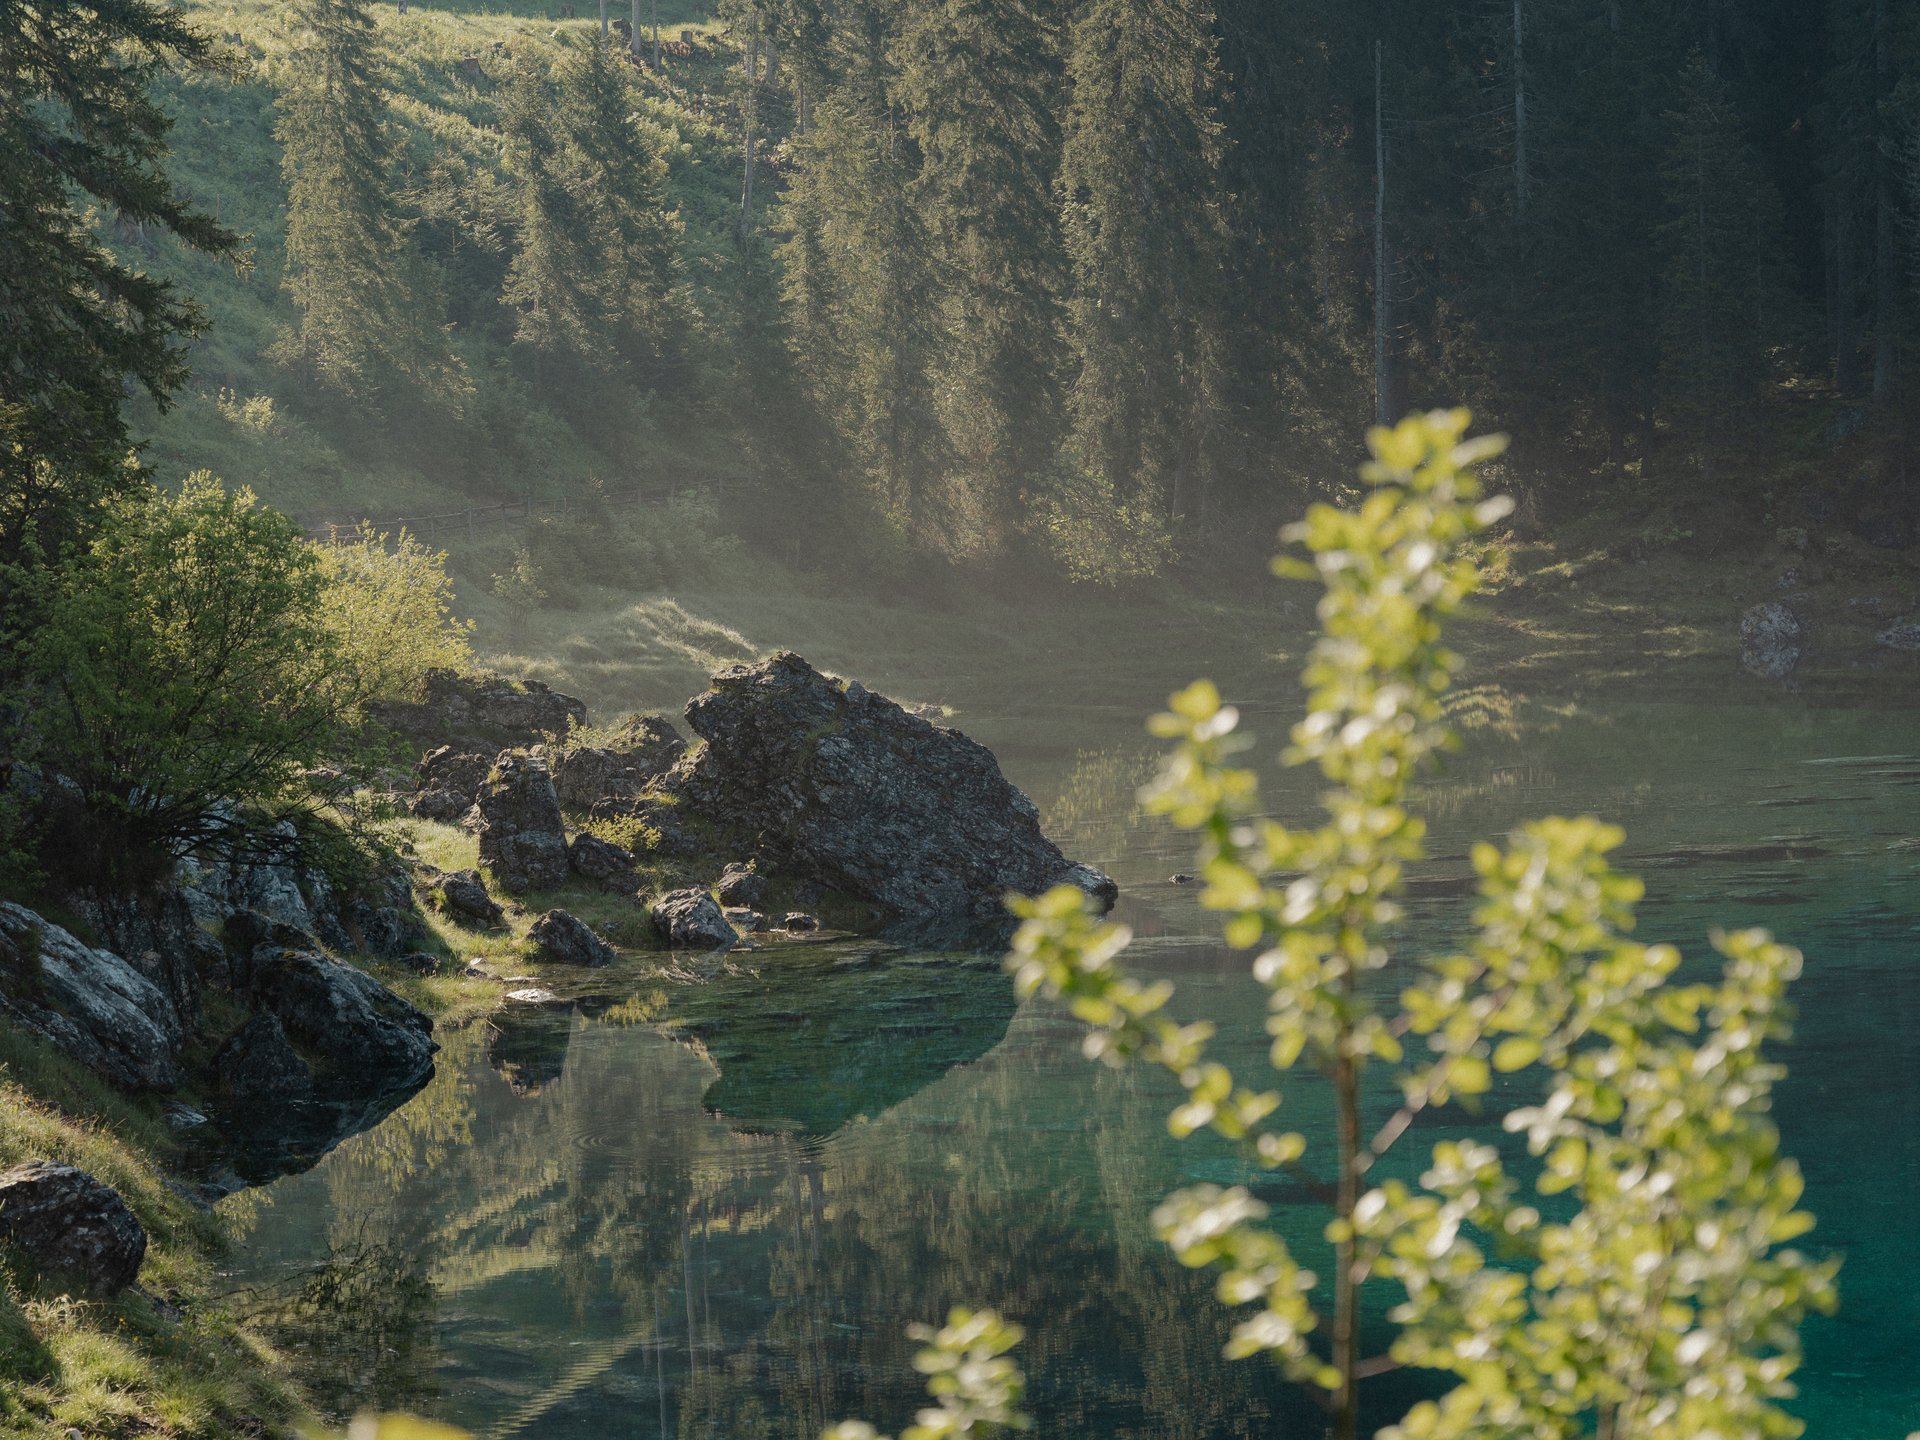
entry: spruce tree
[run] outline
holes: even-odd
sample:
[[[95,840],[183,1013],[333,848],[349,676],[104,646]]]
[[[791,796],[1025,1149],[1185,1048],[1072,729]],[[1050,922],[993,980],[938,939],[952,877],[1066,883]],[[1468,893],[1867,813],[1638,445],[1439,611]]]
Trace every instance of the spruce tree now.
[[[501,300],[517,313],[516,341],[533,355],[536,387],[543,384],[554,361],[577,360],[597,369],[609,364],[612,351],[601,323],[598,279],[590,247],[591,227],[575,186],[569,184],[567,157],[544,78],[532,67],[522,67],[510,82],[502,116],[507,168],[514,186],[516,234]]]
[[[371,399],[424,379],[425,362],[403,255],[404,231],[390,183],[393,149],[380,82],[374,22],[361,0],[298,0],[292,15],[297,40],[276,128],[288,190],[286,243],[287,285],[301,318],[278,352],[320,384],[342,395]]]
[[[1088,0],[1071,28],[1068,69],[1071,92],[1063,138],[1061,183],[1065,242],[1072,265],[1069,332],[1077,369],[1070,400],[1077,460],[1113,490],[1119,504],[1182,523],[1201,517],[1221,412],[1221,363],[1223,342],[1221,132],[1215,112],[1216,64],[1211,11],[1203,0]]]
[[[1704,58],[1696,54],[1684,72],[1659,171],[1667,215],[1659,229],[1661,308],[1660,410],[1678,446],[1711,478],[1748,422],[1768,377],[1769,347],[1787,326],[1778,199],[1742,135],[1739,118]]]
[[[81,204],[94,201],[126,228],[157,227],[204,254],[238,257],[241,241],[177,194],[164,169],[170,119],[150,95],[150,86],[171,62],[205,64],[208,42],[170,6],[150,0],[99,0],[84,8],[49,0],[0,0],[0,270],[0,570],[56,552],[83,533],[101,498],[136,482],[120,403],[130,381],[163,405],[188,375],[184,343],[204,326],[204,313],[172,283],[119,262],[90,226]],[[10,586],[0,603],[8,620],[29,619]]]
[[[585,251],[585,273],[594,289],[592,326],[601,355],[634,383],[656,383],[668,377],[678,364],[688,317],[679,293],[678,255],[682,229],[666,192],[667,166],[658,137],[636,122],[637,99],[626,68],[603,46],[570,55],[558,72],[557,128],[565,140],[559,177],[570,193],[571,211],[586,233],[571,238]]]
[[[890,89],[920,158],[911,199],[923,223],[941,290],[936,384],[941,422],[961,481],[977,491],[986,520],[1005,524],[1019,516],[1021,493],[1044,468],[1057,444],[1062,340],[1060,302],[1066,268],[1051,182],[1058,164],[1059,28],[1048,8],[1028,0],[917,0],[906,8],[893,49],[897,75]]]

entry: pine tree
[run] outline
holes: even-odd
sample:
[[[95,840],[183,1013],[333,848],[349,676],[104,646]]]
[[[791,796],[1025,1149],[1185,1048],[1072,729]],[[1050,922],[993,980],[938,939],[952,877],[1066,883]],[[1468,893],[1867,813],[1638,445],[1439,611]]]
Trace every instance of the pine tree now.
[[[1019,517],[1021,493],[1045,467],[1057,445],[1062,338],[1060,304],[1066,267],[1051,183],[1058,163],[1059,129],[1054,109],[1060,84],[1058,27],[1047,9],[1028,0],[917,0],[906,9],[892,50],[898,75],[890,88],[920,158],[911,201],[924,223],[942,294],[936,388],[941,421],[961,481],[977,491],[987,519],[1005,524]]]
[[[1216,65],[1211,12],[1203,0],[1089,0],[1072,25],[1068,66],[1071,95],[1063,137],[1061,177],[1066,247],[1073,265],[1069,329],[1077,369],[1070,402],[1078,461],[1111,486],[1120,504],[1190,524],[1202,518],[1222,405],[1220,369],[1223,345],[1221,131],[1215,113]]]
[[[565,60],[558,73],[557,129],[565,139],[560,181],[570,190],[573,213],[586,232],[574,238],[586,252],[585,266],[595,288],[591,326],[604,343],[606,356],[635,384],[657,383],[669,377],[680,363],[688,317],[679,279],[680,220],[666,196],[667,165],[659,137],[636,121],[637,101],[628,70],[603,47],[592,47]]]
[[[203,328],[204,314],[174,284],[123,264],[102,244],[75,202],[89,196],[127,228],[157,227],[206,255],[237,257],[241,241],[176,194],[164,168],[169,118],[148,91],[170,61],[204,64],[208,42],[170,6],[150,0],[102,0],[83,8],[50,0],[0,0],[0,271],[0,520],[0,569],[57,551],[83,531],[100,498],[138,479],[127,463],[130,441],[120,407],[129,380],[163,405],[188,374],[183,343]],[[26,613],[10,592],[0,603],[9,621]]]
[[[373,398],[428,380],[437,325],[424,331],[412,318],[418,313],[402,252],[406,236],[390,182],[393,151],[374,47],[376,25],[361,0],[299,0],[292,15],[298,42],[276,129],[288,191],[286,244],[287,284],[301,319],[278,353],[329,389],[352,397]]]
[[[1778,199],[1742,135],[1739,119],[1703,57],[1695,55],[1684,75],[1659,172],[1668,216],[1659,228],[1661,311],[1660,411],[1678,443],[1711,479],[1750,418],[1768,377],[1769,350],[1788,325]]]
[[[516,231],[513,252],[501,299],[518,314],[516,341],[533,354],[536,386],[544,382],[550,362],[574,360],[596,369],[610,365],[613,353],[602,327],[597,275],[590,247],[591,225],[575,187],[568,183],[567,158],[544,78],[532,68],[520,68],[510,83],[502,114],[507,166],[514,187]]]

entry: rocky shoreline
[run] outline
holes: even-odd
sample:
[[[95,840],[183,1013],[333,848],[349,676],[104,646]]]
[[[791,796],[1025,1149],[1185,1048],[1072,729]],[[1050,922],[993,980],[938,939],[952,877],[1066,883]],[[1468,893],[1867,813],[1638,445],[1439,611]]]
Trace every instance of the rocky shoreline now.
[[[424,911],[433,908],[457,931],[496,931],[536,899],[546,906],[525,930],[524,959],[554,966],[604,966],[620,946],[719,952],[834,928],[924,944],[985,948],[1002,942],[1012,925],[1005,899],[1071,883],[1109,907],[1118,890],[1103,872],[1068,859],[1041,831],[1038,813],[982,745],[788,653],[722,671],[684,710],[694,744],[657,716],[590,730],[582,702],[537,685],[435,672],[415,705],[388,708],[380,720],[424,749],[409,790],[360,793],[422,820],[463,826],[477,837],[479,867],[449,872],[400,854],[347,891],[302,852],[292,826],[273,828],[246,855],[190,855],[141,894],[63,896],[60,907],[87,936],[14,902],[0,903],[0,1019],[126,1092],[186,1096],[168,1114],[204,1167],[195,1184],[202,1199],[308,1167],[344,1138],[375,1125],[434,1075],[432,1019],[350,960],[357,956],[431,975],[464,963],[439,951]],[[0,1238],[43,1269],[73,1271],[93,1294],[133,1283],[140,1246],[93,1177],[29,1171],[0,1177],[0,1203],[21,1184],[17,1226],[0,1207]],[[103,1236],[97,1264],[43,1238],[63,1234],[59,1205]],[[591,922],[547,900],[596,894],[636,923]]]

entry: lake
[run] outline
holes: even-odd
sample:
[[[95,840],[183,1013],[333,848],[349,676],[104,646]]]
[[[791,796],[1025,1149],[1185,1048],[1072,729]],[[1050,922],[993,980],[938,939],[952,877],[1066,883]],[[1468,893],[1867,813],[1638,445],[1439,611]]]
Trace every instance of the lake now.
[[[1224,1144],[1167,1137],[1172,1082],[1083,1060],[1076,1026],[1049,1003],[1016,1004],[995,957],[909,953],[853,941],[770,947],[701,985],[659,974],[659,956],[631,956],[609,970],[542,977],[565,1001],[443,1034],[438,1078],[399,1113],[302,1174],[224,1202],[244,1240],[230,1262],[232,1285],[281,1315],[284,1339],[329,1405],[414,1410],[491,1437],[812,1437],[833,1420],[860,1416],[896,1433],[923,1399],[904,1328],[961,1302],[993,1306],[1024,1325],[1030,1408],[1041,1436],[1310,1437],[1324,1432],[1320,1411],[1264,1362],[1221,1359],[1226,1322],[1207,1277],[1182,1270],[1149,1233],[1152,1206],[1178,1184],[1253,1178]],[[1422,790],[1434,858],[1417,873],[1401,953],[1444,947],[1465,922],[1468,845],[1542,813],[1598,813],[1628,828],[1621,864],[1648,880],[1640,933],[1706,957],[1709,928],[1765,925],[1807,953],[1777,1118],[1807,1177],[1815,1248],[1844,1254],[1840,1316],[1809,1322],[1800,1411],[1816,1440],[1906,1436],[1920,1420],[1920,741],[1909,713],[1820,708],[1728,675],[1728,696],[1557,704],[1488,690],[1463,697],[1466,744]],[[1223,1019],[1218,1054],[1257,1081],[1262,994],[1174,872],[1192,867],[1189,843],[1133,805],[1158,753],[1140,722],[1186,674],[1176,656],[1116,667],[1099,703],[1053,698],[1046,677],[995,677],[993,699],[953,721],[996,751],[1070,856],[1104,866],[1121,883],[1135,971],[1176,982],[1178,1014]],[[1287,666],[1234,693],[1264,755],[1278,751],[1292,715]],[[1276,1222],[1311,1262],[1321,1218],[1284,1184],[1267,1191]],[[1267,807],[1283,819],[1312,820],[1314,777],[1268,769]],[[1318,1142],[1328,1134],[1319,1087],[1304,1074],[1283,1085],[1291,1122]],[[1432,1386],[1416,1373],[1370,1381],[1371,1429]],[[1408,1137],[1420,1154],[1443,1132],[1498,1136],[1485,1118],[1447,1110]]]

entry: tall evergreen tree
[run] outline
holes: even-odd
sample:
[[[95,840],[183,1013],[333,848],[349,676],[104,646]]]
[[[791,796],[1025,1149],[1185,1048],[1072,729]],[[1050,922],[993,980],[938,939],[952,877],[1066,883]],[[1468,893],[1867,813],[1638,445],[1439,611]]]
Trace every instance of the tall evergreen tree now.
[[[516,235],[501,300],[518,314],[516,340],[533,355],[536,386],[542,383],[551,364],[578,361],[597,369],[611,363],[611,348],[600,322],[598,280],[590,247],[591,224],[576,187],[569,184],[567,157],[544,76],[524,64],[510,81],[502,115],[507,167],[514,187]]]
[[[164,169],[169,118],[148,89],[170,62],[207,63],[208,42],[171,7],[153,0],[102,0],[83,8],[53,0],[0,0],[0,256],[0,485],[0,570],[57,551],[84,528],[99,499],[138,478],[127,464],[130,440],[120,409],[129,380],[163,405],[187,376],[184,343],[204,325],[203,312],[172,283],[122,264],[97,236],[79,207],[82,196],[98,204],[126,227],[158,227],[205,254],[237,257],[241,242],[177,194]],[[0,603],[10,621],[26,615],[10,592]]]
[[[1659,229],[1661,264],[1661,409],[1677,443],[1713,478],[1751,416],[1768,377],[1769,350],[1788,325],[1778,199],[1742,135],[1738,117],[1704,57],[1696,54],[1685,73],[1659,171],[1667,214]]]
[[[287,185],[287,285],[301,318],[279,354],[337,393],[363,398],[390,395],[402,386],[433,385],[446,360],[439,338],[437,313],[424,314],[410,283],[417,276],[403,254],[405,231],[392,188],[393,147],[375,50],[375,24],[362,0],[298,0],[293,11],[296,45],[276,127]]]
[[[1211,11],[1204,0],[1088,0],[1072,24],[1068,65],[1071,94],[1063,136],[1061,179],[1066,245],[1072,264],[1070,331],[1076,370],[1070,407],[1079,461],[1110,481],[1120,502],[1188,524],[1202,517],[1222,412],[1223,309],[1221,131],[1216,111],[1217,68]]]
[[[990,522],[1016,520],[1021,493],[1046,468],[1057,444],[1062,341],[1060,302],[1066,268],[1052,186],[1059,153],[1060,34],[1049,9],[1031,0],[918,0],[906,7],[894,48],[896,76],[891,89],[920,160],[910,199],[926,229],[941,296],[936,388],[941,419],[960,483],[973,487]]]

